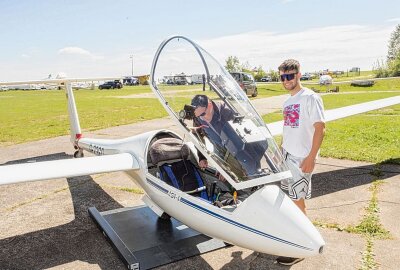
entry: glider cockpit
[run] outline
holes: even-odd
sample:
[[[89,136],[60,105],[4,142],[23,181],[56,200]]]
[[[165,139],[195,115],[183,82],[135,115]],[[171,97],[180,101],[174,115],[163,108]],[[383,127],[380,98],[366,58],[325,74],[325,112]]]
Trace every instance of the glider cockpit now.
[[[180,36],[176,36],[164,41],[160,46],[154,59],[151,74],[151,87],[169,114],[183,130],[185,141],[190,141],[196,147],[199,157],[207,160],[208,164],[215,169],[231,184],[234,189],[239,190],[261,185],[292,177],[285,163],[279,148],[265,124],[233,77],[209,54],[199,46],[187,38]],[[199,82],[198,78],[203,78]]]

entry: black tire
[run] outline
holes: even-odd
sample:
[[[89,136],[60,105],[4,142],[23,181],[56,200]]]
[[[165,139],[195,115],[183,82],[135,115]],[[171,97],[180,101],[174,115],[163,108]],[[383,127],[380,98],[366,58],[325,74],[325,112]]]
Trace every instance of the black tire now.
[[[257,88],[256,88],[253,93],[252,96],[252,97],[256,97],[258,95],[258,91]]]
[[[77,150],[78,151],[75,151],[73,156],[75,157],[73,158],[80,158],[84,157],[84,154],[82,150]]]
[[[164,212],[159,218],[163,220],[170,220],[171,218],[171,216]]]

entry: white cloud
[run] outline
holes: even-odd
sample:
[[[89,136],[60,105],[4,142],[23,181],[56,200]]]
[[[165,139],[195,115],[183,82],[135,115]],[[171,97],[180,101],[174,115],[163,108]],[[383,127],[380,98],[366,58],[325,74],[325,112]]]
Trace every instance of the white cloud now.
[[[387,20],[385,21],[387,22],[400,22],[400,18],[392,18]]]
[[[198,41],[199,44],[213,55],[223,64],[229,55],[237,56],[242,63],[247,61],[253,66],[257,66],[262,65],[264,69],[276,69],[282,61],[288,58],[294,58],[299,60],[303,66],[303,70],[310,71],[324,69],[328,68],[332,70],[338,69],[343,70],[356,66],[370,70],[373,66],[376,60],[384,58],[387,52],[387,43],[393,30],[392,26],[385,26],[379,27],[355,25],[343,25],[309,29],[305,31],[292,33],[279,33],[260,31],[248,32],[235,35],[225,36],[213,39]]]
[[[391,33],[396,28],[393,23],[386,23],[379,26],[357,25],[345,25],[315,28],[311,28],[301,32],[286,33],[278,32],[256,31],[218,37],[210,39],[193,40],[212,55],[223,65],[228,56],[237,56],[242,63],[249,62],[252,67],[262,65],[265,70],[271,69],[276,70],[280,63],[287,58],[295,58],[301,62],[303,71],[316,71],[328,68],[332,70],[346,70],[352,67],[360,67],[364,70],[370,70],[378,59],[386,59],[388,41]],[[64,71],[71,77],[85,77],[118,76],[131,74],[131,60],[129,56],[133,51],[120,52],[113,52],[100,57],[90,51],[77,47],[66,47],[59,50],[57,54],[70,57],[51,57],[39,59],[35,57],[36,61],[16,61],[7,63],[7,68],[0,68],[3,80],[21,80],[42,78],[50,73],[56,74],[60,70]],[[155,51],[162,40],[155,41],[149,46],[141,48],[133,48],[134,54],[134,74],[149,74]]]
[[[94,60],[102,59],[104,57],[98,56],[90,52],[89,51],[79,47],[67,47],[60,49],[58,52],[58,54],[63,55],[73,55],[84,56],[90,58]]]
[[[22,58],[26,59],[31,57],[31,56],[26,54],[22,54],[21,57]]]

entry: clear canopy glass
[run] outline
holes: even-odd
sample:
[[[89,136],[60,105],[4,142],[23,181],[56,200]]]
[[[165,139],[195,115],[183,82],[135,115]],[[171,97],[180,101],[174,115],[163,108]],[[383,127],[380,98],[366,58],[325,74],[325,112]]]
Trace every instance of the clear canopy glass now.
[[[200,157],[204,156],[210,165],[214,167],[237,189],[242,189],[292,177],[277,146],[267,127],[250,102],[246,94],[226,69],[219,64],[217,60],[194,42],[183,36],[174,36],[164,41],[160,46],[154,58],[151,73],[151,87],[167,111],[183,129],[187,138],[195,145],[199,152]]]

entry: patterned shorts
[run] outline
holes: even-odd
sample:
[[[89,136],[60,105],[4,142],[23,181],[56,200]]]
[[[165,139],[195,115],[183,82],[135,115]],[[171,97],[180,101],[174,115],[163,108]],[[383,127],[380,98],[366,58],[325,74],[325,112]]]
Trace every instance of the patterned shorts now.
[[[296,157],[287,152],[283,149],[283,154],[290,170],[292,174],[293,178],[285,179],[281,181],[281,188],[287,192],[289,196],[292,200],[307,199],[311,199],[311,181],[312,173],[303,173],[299,167],[304,158]]]

